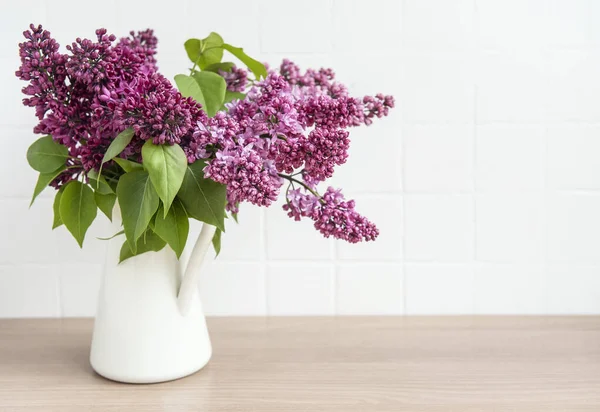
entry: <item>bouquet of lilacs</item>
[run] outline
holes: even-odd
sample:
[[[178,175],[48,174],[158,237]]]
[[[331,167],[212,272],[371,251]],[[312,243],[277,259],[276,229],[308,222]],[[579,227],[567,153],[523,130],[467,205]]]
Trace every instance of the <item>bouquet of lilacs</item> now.
[[[214,33],[203,39],[189,39],[184,47],[193,65],[189,73],[175,76],[176,89],[158,70],[155,57],[157,40],[149,29],[118,40],[103,29],[96,30],[96,40],[78,39],[63,53],[48,31],[32,25],[24,34],[26,41],[19,45],[21,65],[16,75],[26,82],[24,105],[35,108],[38,121],[33,133],[45,135],[31,145],[27,153],[28,162],[39,174],[32,201],[48,185],[56,189],[53,229],[64,224],[80,245],[99,208],[110,220],[117,200],[120,209],[125,240],[121,252],[121,260],[149,251],[157,251],[168,245],[180,256],[188,239],[189,217],[216,227],[213,244],[218,253],[227,213],[237,220],[239,203],[249,202],[258,206],[269,206],[277,200],[280,191],[285,191],[284,211],[295,220],[310,219],[321,234],[352,242],[375,240],[379,232],[373,223],[356,212],[354,201],[345,199],[340,190],[330,187],[320,194],[316,186],[332,176],[336,167],[347,161],[349,142],[348,128],[371,123],[374,118],[386,116],[395,103],[391,96],[378,95],[359,98],[351,97],[345,86],[337,82],[331,69],[301,71],[297,65],[285,59],[278,68],[268,68]],[[223,60],[225,50],[245,65],[247,69]]]

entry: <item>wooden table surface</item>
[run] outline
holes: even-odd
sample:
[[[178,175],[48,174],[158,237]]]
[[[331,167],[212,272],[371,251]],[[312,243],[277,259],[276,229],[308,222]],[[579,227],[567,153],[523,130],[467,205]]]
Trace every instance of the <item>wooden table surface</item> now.
[[[600,411],[600,317],[335,317],[329,318],[210,318],[209,323],[214,349],[213,359],[206,368],[194,375],[177,381],[151,385],[128,385],[108,381],[95,374],[88,363],[92,321],[88,319],[46,320],[0,320],[0,411],[58,411],[62,412],[103,411],[222,411],[259,412],[450,411],[463,412],[486,411]]]

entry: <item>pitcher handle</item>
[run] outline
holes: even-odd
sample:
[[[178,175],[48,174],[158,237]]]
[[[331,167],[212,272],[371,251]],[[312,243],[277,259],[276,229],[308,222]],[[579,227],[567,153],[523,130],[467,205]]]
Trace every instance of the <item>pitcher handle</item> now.
[[[197,286],[200,273],[200,269],[213,238],[216,228],[215,226],[204,223],[191,254],[186,268],[184,274],[178,294],[178,307],[182,316],[186,316],[191,307],[192,299]]]

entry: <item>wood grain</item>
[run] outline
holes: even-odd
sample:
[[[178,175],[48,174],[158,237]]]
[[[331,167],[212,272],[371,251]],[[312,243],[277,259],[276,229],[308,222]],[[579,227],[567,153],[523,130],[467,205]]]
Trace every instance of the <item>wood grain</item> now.
[[[214,347],[213,359],[205,369],[192,376],[178,381],[152,385],[125,385],[102,379],[91,370],[88,360],[92,321],[88,319],[46,320],[0,320],[0,411],[52,411],[68,412],[97,411],[225,411],[288,412],[305,411],[326,412],[383,411],[387,412],[444,411],[470,412],[481,411],[600,411],[600,317],[335,317],[329,318],[213,318],[208,320]]]

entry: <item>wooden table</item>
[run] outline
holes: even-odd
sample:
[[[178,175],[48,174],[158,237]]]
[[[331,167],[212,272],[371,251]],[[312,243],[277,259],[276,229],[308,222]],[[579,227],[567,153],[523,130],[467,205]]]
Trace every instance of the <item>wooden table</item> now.
[[[600,411],[600,317],[383,317],[339,318],[211,318],[209,322],[214,348],[213,358],[207,367],[195,375],[173,382],[151,385],[125,385],[105,380],[94,373],[87,362],[92,321],[88,319],[48,320],[0,320],[0,411],[82,412],[87,411],[222,411],[259,412],[450,411],[463,412],[486,411]]]

